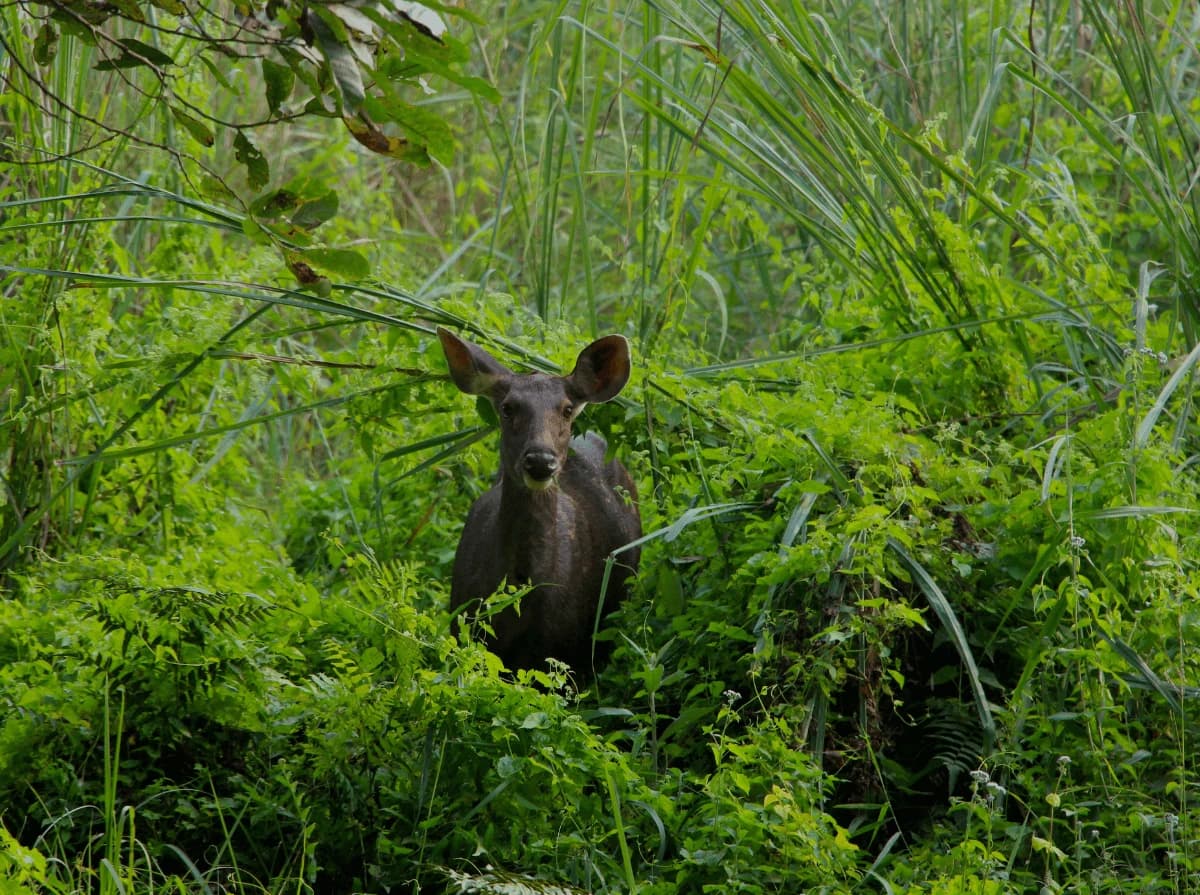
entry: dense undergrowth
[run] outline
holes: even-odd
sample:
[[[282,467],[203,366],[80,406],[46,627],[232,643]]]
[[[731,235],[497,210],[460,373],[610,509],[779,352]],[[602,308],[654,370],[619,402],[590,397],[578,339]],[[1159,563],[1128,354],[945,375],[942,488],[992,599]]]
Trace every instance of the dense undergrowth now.
[[[197,82],[93,64],[97,50],[66,29],[55,55],[40,34],[47,7],[17,4],[0,9],[6,89],[0,114],[0,891],[888,892],[893,893],[1200,891],[1195,725],[1200,487],[1195,418],[1199,18],[1186,4],[906,5],[734,3],[662,4],[497,4],[453,25],[500,101],[462,75],[415,104],[458,132],[457,154],[425,169],[358,150],[337,123],[300,115],[306,82],[266,96],[247,60],[205,107],[218,119],[297,118],[254,133],[273,180],[263,186],[233,131],[211,141],[162,103],[204,99]],[[590,336],[615,329],[632,338],[637,374],[620,400],[586,411],[638,481],[647,539],[636,589],[610,632],[615,657],[582,694],[559,672],[509,674],[481,647],[455,638],[446,609],[450,560],[467,507],[490,483],[496,448],[483,418],[447,381],[433,325],[459,327],[514,365],[559,370]]]

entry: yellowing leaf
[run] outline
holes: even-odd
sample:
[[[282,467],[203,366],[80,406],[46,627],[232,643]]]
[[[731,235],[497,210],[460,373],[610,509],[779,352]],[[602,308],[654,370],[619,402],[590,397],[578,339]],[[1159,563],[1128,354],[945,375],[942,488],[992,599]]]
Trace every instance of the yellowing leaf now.
[[[210,128],[203,122],[177,106],[172,106],[171,111],[175,119],[188,130],[192,137],[205,146],[212,146],[214,142],[214,135]]]

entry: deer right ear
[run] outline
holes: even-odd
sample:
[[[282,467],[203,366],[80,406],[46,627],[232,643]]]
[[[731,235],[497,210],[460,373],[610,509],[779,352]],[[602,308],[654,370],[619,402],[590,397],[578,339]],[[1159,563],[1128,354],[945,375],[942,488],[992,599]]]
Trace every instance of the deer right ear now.
[[[572,374],[568,378],[568,390],[575,398],[591,403],[602,403],[610,400],[622,390],[630,377],[631,367],[629,343],[622,335],[609,335],[595,341],[581,351]]]
[[[465,393],[475,395],[490,395],[497,383],[512,375],[510,371],[483,349],[455,335],[445,328],[437,327],[437,334],[441,342],[451,376],[456,386]]]

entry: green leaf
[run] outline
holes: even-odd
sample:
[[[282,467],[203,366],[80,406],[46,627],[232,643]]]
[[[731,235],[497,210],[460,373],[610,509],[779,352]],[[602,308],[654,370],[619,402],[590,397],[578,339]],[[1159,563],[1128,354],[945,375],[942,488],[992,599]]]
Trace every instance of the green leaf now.
[[[149,0],[154,6],[172,15],[184,15],[187,11],[186,6],[179,0]]]
[[[429,155],[444,163],[449,163],[453,160],[454,138],[448,124],[442,116],[426,107],[414,106],[389,93],[381,97],[368,97],[366,101],[367,113],[375,120],[391,121],[403,129],[413,142],[425,148]]]
[[[214,143],[214,134],[206,124],[179,107],[172,106],[171,111],[175,119],[188,130],[192,137],[203,145],[210,148]]]
[[[333,118],[339,116],[336,108],[338,104],[333,101],[328,99],[321,93],[310,98],[305,104],[303,108],[303,113],[307,115],[314,115]]]
[[[476,411],[488,428],[494,428],[499,426],[499,419],[494,406],[488,397],[481,395],[476,397]]]
[[[102,60],[93,67],[99,71],[131,68],[143,66],[160,67],[174,64],[173,58],[156,48],[133,38],[120,38],[117,42],[122,49],[122,53],[119,57]]]
[[[47,21],[40,28],[35,39],[33,53],[34,60],[40,66],[48,66],[53,60],[56,55],[59,37],[58,31]]]
[[[234,140],[235,158],[247,168],[247,179],[253,189],[260,189],[268,183],[270,178],[268,162],[260,151],[249,139],[242,130],[237,130]]]
[[[707,631],[725,639],[735,641],[747,643],[755,643],[757,639],[754,635],[742,628],[725,622],[717,621],[708,623]]]
[[[343,24],[334,16],[319,7],[311,7],[306,14],[305,21],[311,29],[317,44],[328,65],[338,89],[344,114],[357,115],[362,105],[365,93],[358,61],[349,45],[349,40]]]
[[[245,236],[253,242],[260,245],[271,245],[273,241],[270,231],[255,220],[253,216],[249,215],[242,220],[242,229]]]
[[[226,90],[232,90],[233,87],[220,66],[214,63],[207,55],[203,53],[199,55],[199,60],[213,76],[216,81]]]
[[[1173,685],[1160,678],[1137,652],[1119,637],[1109,635],[1101,631],[1100,635],[1129,665],[1137,674],[1143,683],[1157,692],[1176,715],[1183,715],[1183,709],[1178,692]]]
[[[295,77],[302,82],[314,96],[320,96],[324,91],[319,81],[315,70],[317,66],[308,56],[291,47],[280,46],[276,48],[280,56],[284,60]]]
[[[365,7],[362,12],[388,35],[403,52],[403,56],[418,55],[423,58],[431,57],[448,61],[465,61],[470,54],[464,45],[445,36],[435,36],[408,17],[402,15],[398,17],[379,7]]]
[[[1171,397],[1183,381],[1190,376],[1200,359],[1200,343],[1196,344],[1175,370],[1136,429],[1133,440],[1133,447],[1138,450],[1145,448],[1152,432]]]
[[[284,251],[285,262],[301,286],[315,291],[324,296],[328,296],[331,292],[331,284],[328,278],[321,275],[303,256],[300,251]]]
[[[264,78],[267,103],[272,114],[278,114],[281,106],[291,97],[296,79],[295,73],[290,66],[278,63],[270,59],[262,58],[261,63],[262,73]]]
[[[137,0],[111,0],[111,5],[117,8],[121,15],[130,20],[135,22],[142,23],[146,21],[144,13]]]
[[[390,157],[427,166],[431,161],[423,143],[415,143],[404,138],[387,135],[362,115],[354,117],[344,117],[343,120],[347,128],[359,143],[374,152]]]
[[[339,208],[339,201],[336,192],[331,190],[324,195],[301,205],[291,219],[292,224],[305,230],[312,230],[336,215]]]
[[[299,259],[316,269],[348,279],[354,280],[366,278],[370,272],[370,266],[366,258],[357,251],[345,249],[323,248],[312,248],[292,253]]]
[[[275,219],[297,208],[301,203],[301,197],[289,189],[279,189],[270,191],[256,198],[250,205],[250,212],[256,217],[268,219]]]
[[[424,34],[434,39],[440,39],[445,33],[447,29],[445,24],[433,9],[433,4],[429,5],[411,2],[407,0],[393,0],[392,5],[396,12]]]
[[[95,34],[89,26],[103,24],[112,14],[115,7],[105,4],[91,4],[84,0],[68,0],[60,5],[56,4],[52,9],[51,18],[62,23],[67,31],[78,36],[85,37],[87,44],[96,46]]]
[[[390,17],[377,8],[369,7],[363,10],[391,40],[393,46],[383,45],[375,65],[375,75],[393,83],[410,82],[425,72],[435,74],[490,102],[499,102],[500,94],[492,84],[480,78],[462,73],[456,66],[467,61],[471,53],[466,45],[446,35],[439,38],[430,37],[408,20]]]
[[[499,102],[500,94],[492,84],[478,77],[463,74],[454,67],[456,63],[464,61],[456,58],[443,58],[444,54],[431,55],[413,51],[405,46],[400,52],[392,52],[380,56],[376,66],[376,75],[384,77],[394,85],[410,82],[420,75],[427,72],[436,75],[462,87],[471,93],[489,102]]]
[[[374,40],[374,30],[372,21],[355,7],[340,3],[327,5],[326,9],[340,21],[345,30],[346,40],[357,38]]]

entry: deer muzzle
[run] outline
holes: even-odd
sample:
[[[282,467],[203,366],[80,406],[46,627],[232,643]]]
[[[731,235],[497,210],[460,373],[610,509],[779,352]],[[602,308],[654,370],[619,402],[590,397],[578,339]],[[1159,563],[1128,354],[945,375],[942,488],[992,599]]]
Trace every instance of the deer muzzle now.
[[[523,477],[526,486],[532,490],[543,490],[551,487],[560,468],[558,457],[551,450],[529,450],[524,454],[522,463]]]

